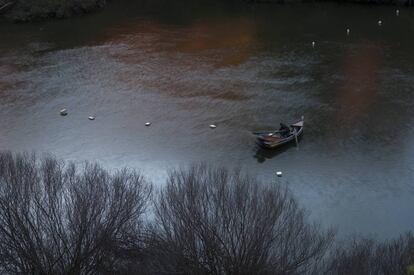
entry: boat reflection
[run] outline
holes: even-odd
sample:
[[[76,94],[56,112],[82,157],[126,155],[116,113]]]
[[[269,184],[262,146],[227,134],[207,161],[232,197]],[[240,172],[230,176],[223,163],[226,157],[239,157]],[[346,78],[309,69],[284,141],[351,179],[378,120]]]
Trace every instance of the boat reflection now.
[[[293,151],[295,147],[299,149],[300,147],[300,143],[298,148],[294,142],[291,143],[287,144],[282,147],[274,149],[267,149],[257,144],[257,148],[255,153],[253,157],[257,160],[258,163],[264,163],[267,159],[271,159],[284,153],[288,151]],[[298,137],[298,141],[300,142],[303,138],[303,136],[302,135]]]

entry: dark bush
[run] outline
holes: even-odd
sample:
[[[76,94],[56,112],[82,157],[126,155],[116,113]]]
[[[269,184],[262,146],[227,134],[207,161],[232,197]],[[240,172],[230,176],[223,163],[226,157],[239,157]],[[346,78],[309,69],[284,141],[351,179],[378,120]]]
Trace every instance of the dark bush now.
[[[372,239],[365,239],[355,240],[352,242],[336,249],[332,254],[326,270],[326,274],[336,274],[340,275],[351,274],[357,274],[393,275],[414,274],[414,236],[410,233],[407,234],[397,239],[383,242],[378,242]]]
[[[15,2],[7,15],[10,18],[16,21],[29,21],[50,18],[64,18],[89,12],[105,6],[106,0],[38,0],[6,0],[9,2]]]

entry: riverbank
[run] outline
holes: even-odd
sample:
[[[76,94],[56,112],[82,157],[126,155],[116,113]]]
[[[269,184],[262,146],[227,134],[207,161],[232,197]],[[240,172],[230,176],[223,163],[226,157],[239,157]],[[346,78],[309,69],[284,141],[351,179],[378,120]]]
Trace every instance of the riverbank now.
[[[67,1],[57,0],[0,0],[0,13],[3,13],[3,16],[10,20],[17,22],[25,22],[42,20],[54,18],[67,18],[84,14],[97,10],[104,7],[106,3],[106,0],[65,0]]]
[[[68,18],[96,11],[105,7],[107,3],[107,0],[69,0],[65,1],[61,0],[0,0],[0,17],[2,16],[9,20],[16,22],[24,22],[39,21],[49,19],[54,19]],[[351,3],[373,5],[386,5],[409,6],[414,6],[414,0],[336,0],[331,2],[346,3]],[[224,0],[220,2],[238,2],[246,4],[292,3],[322,2],[323,1],[305,0]],[[171,5],[170,1],[154,0],[155,4],[160,4]],[[143,1],[144,5],[149,3]]]

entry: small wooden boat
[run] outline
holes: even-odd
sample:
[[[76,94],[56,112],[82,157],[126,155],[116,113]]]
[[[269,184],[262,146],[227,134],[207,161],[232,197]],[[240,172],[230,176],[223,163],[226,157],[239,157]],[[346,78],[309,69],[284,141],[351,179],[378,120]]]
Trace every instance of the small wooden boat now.
[[[257,139],[257,142],[262,146],[266,148],[276,148],[296,140],[303,134],[304,122],[304,117],[302,116],[301,120],[291,124],[288,131],[278,130],[258,132],[253,132]]]

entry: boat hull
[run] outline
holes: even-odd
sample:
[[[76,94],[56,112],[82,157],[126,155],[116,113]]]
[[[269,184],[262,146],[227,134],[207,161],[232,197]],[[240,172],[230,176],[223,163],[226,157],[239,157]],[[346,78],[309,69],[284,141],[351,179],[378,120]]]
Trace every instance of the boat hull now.
[[[281,147],[294,141],[302,135],[304,130],[304,123],[303,119],[295,123],[291,124],[291,132],[286,136],[281,136],[279,131],[273,131],[257,132],[253,133],[257,139],[257,143],[264,148],[273,149]]]

